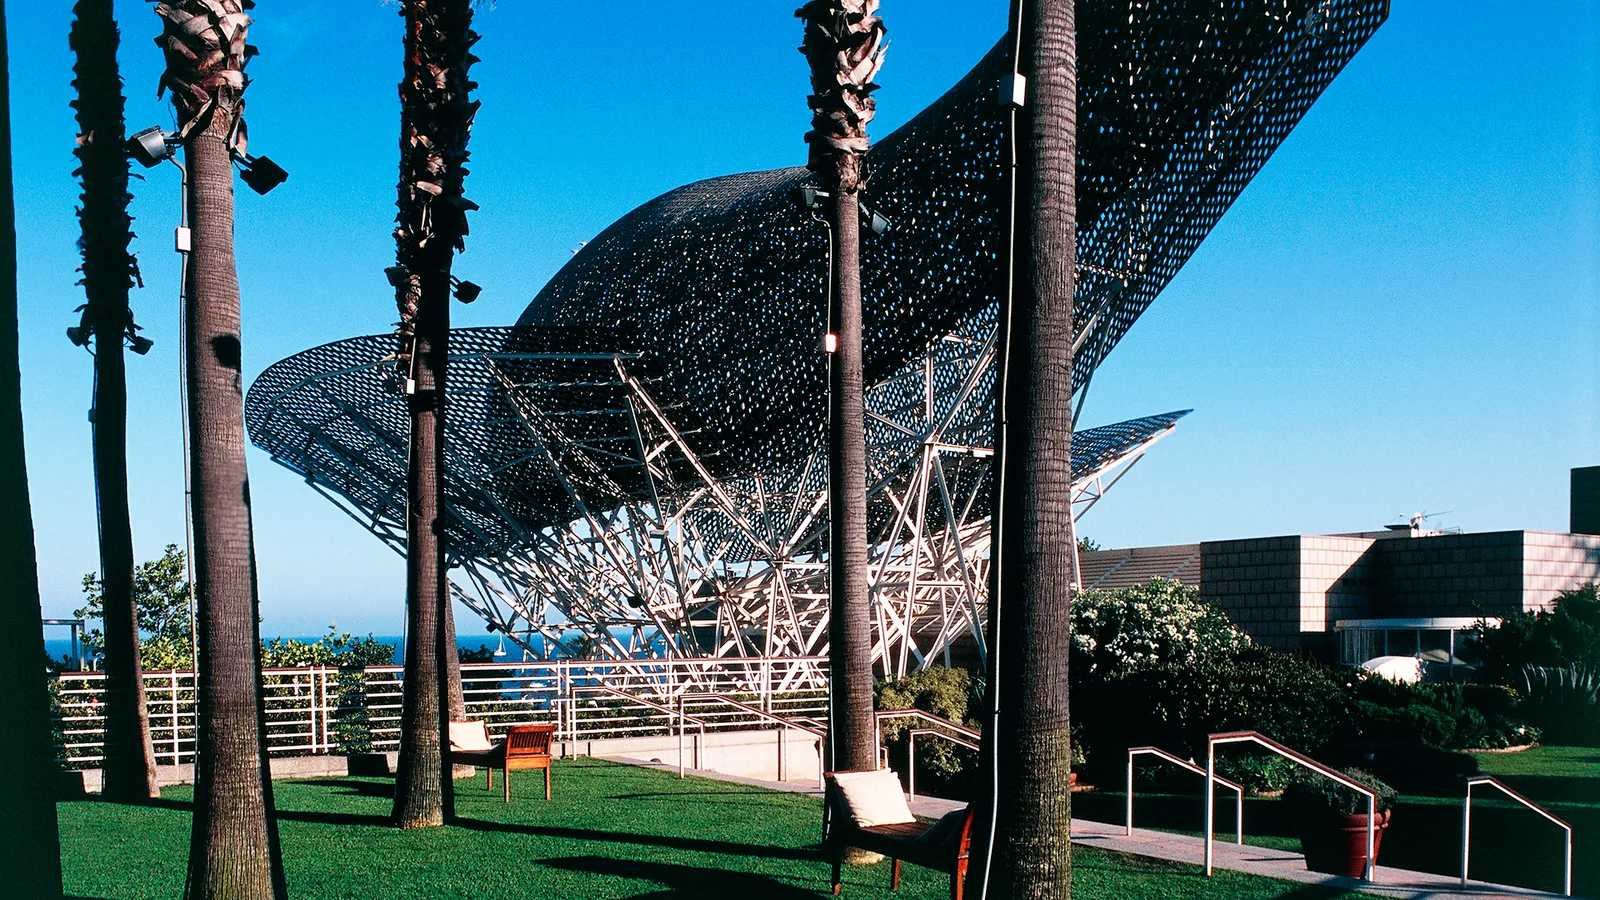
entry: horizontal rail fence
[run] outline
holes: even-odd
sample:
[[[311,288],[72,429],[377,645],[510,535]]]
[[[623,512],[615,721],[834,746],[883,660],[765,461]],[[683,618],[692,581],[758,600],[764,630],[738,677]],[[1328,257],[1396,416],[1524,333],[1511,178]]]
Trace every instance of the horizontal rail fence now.
[[[604,660],[571,660],[462,664],[463,694],[469,717],[485,721],[492,735],[502,734],[513,725],[553,721],[558,727],[557,739],[573,741],[677,734],[680,712],[704,723],[704,731],[747,729],[779,717],[800,725],[827,720],[827,669],[825,657]],[[396,665],[361,668],[307,667],[263,670],[262,682],[269,753],[275,757],[398,750],[404,669]],[[97,767],[103,759],[104,717],[104,672],[66,672],[51,676],[50,691],[58,757],[70,768]],[[195,750],[195,675],[190,671],[145,672],[144,677],[156,762],[170,765],[192,763]]]

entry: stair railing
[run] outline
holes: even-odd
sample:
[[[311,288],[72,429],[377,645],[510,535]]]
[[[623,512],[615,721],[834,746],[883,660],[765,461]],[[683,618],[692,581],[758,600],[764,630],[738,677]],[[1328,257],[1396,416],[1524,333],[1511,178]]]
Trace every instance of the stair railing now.
[[[1519,803],[1561,827],[1564,833],[1563,895],[1572,896],[1572,864],[1573,830],[1570,824],[1491,776],[1474,776],[1467,779],[1463,803],[1461,869],[1461,883],[1464,887],[1468,882],[1471,819],[1472,787],[1479,785],[1490,785]]]
[[[1131,836],[1133,832],[1134,810],[1134,765],[1135,757],[1141,755],[1152,755],[1176,765],[1185,770],[1203,777],[1207,776],[1207,771],[1199,766],[1153,746],[1129,748],[1127,761],[1126,784],[1125,834]],[[1242,845],[1242,824],[1244,789],[1241,785],[1217,776],[1215,782],[1234,791],[1236,795],[1236,845]]]

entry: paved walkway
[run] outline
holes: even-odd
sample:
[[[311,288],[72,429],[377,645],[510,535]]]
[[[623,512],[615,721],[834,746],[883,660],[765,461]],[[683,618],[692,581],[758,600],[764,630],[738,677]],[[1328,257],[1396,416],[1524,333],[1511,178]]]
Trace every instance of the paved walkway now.
[[[1376,867],[1374,883],[1308,871],[1301,853],[1246,845],[1240,846],[1219,840],[1214,845],[1214,867],[1292,881],[1360,891],[1397,900],[1480,900],[1502,898],[1559,900],[1562,895],[1474,881],[1463,887],[1458,878],[1381,866]],[[1200,837],[1138,829],[1129,837],[1121,826],[1074,818],[1071,832],[1074,842],[1085,846],[1198,865],[1203,865],[1203,843]],[[687,772],[702,777],[783,791],[821,796],[816,783],[766,781],[705,770],[691,770]],[[925,817],[937,817],[966,804],[942,799],[924,797],[909,801],[913,813]],[[676,771],[676,767],[627,757],[604,757],[618,762]]]

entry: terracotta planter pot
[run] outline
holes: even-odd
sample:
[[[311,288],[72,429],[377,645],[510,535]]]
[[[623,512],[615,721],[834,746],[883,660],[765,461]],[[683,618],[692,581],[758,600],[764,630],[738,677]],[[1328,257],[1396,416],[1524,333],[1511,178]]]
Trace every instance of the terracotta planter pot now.
[[[1356,878],[1364,876],[1366,861],[1366,836],[1367,816],[1363,814],[1342,816],[1320,817],[1301,821],[1300,839],[1308,870]],[[1373,848],[1375,859],[1379,853],[1384,832],[1392,816],[1392,809],[1379,813],[1375,826]]]

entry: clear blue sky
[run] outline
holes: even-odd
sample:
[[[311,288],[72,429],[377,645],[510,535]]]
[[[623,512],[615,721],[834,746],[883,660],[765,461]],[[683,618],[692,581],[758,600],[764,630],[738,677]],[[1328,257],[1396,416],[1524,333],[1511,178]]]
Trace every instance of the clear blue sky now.
[[[1096,376],[1085,425],[1191,406],[1197,410],[1081,523],[1106,547],[1376,527],[1416,510],[1451,511],[1437,521],[1469,529],[1566,529],[1568,468],[1600,462],[1600,7],[1586,2],[1396,0],[1392,18],[1335,82]],[[481,301],[455,311],[460,325],[509,324],[576,246],[639,203],[691,179],[804,162],[806,75],[792,1],[765,3],[582,5],[506,0],[478,15],[481,99],[468,195],[482,205],[457,272],[486,286]],[[401,23],[392,2],[280,0],[258,6],[248,107],[253,149],[284,164],[292,180],[265,199],[240,187],[237,228],[247,375],[314,344],[387,329],[396,315],[381,270],[391,260]],[[66,615],[79,601],[79,578],[98,566],[87,420],[91,360],[63,337],[77,304],[68,2],[12,4],[10,9],[26,425],[45,614]],[[285,470],[251,449],[265,633],[315,634],[333,620],[352,630],[398,633],[402,617],[402,561]],[[134,534],[141,559],[184,537],[176,355],[176,172],[167,167],[135,186],[136,244],[147,282],[132,302],[156,350],[130,362]],[[891,43],[874,135],[885,135],[950,86],[1002,33],[1005,1],[886,0]],[[118,0],[131,130],[172,120],[156,97],[158,22],[148,1]]]

